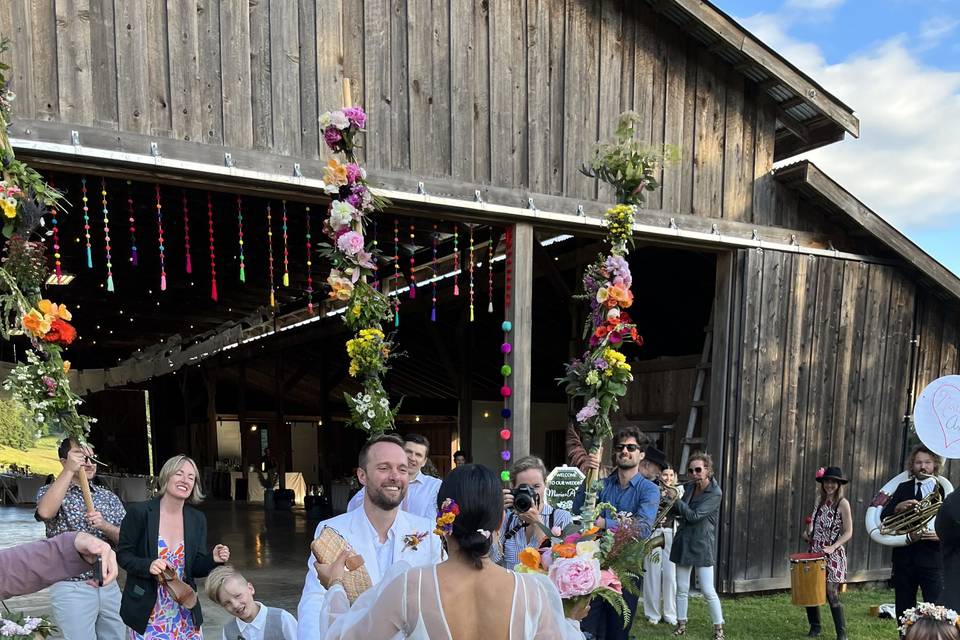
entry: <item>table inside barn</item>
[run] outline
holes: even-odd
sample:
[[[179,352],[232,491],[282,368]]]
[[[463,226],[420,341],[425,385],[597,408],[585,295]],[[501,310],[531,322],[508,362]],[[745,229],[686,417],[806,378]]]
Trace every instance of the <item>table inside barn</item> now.
[[[215,472],[214,477],[214,487],[222,487],[224,480],[228,479],[229,498],[233,500],[244,500],[248,502],[263,503],[265,490],[261,477],[265,478],[266,474],[255,472],[246,472],[233,471],[229,472]],[[306,484],[303,474],[299,472],[289,472],[285,474],[286,489],[293,490],[295,503],[302,505],[307,492]]]

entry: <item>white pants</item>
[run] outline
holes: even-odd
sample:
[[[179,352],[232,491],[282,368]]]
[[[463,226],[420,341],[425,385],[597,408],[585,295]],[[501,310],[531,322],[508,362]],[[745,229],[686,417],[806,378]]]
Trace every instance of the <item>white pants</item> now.
[[[690,585],[691,573],[695,568],[699,586],[704,598],[707,603],[713,624],[719,625],[724,623],[720,600],[716,592],[714,584],[714,567],[694,567],[677,565],[677,619],[686,621],[688,617],[688,597]]]
[[[653,532],[654,536],[661,533],[664,537],[664,548],[653,551],[644,561],[643,596],[644,615],[651,623],[657,623],[662,619],[671,625],[676,624],[677,618],[676,598],[677,592],[676,565],[669,560],[674,536],[673,528],[659,528]]]
[[[126,627],[119,616],[121,593],[116,581],[105,587],[99,588],[90,586],[84,582],[64,581],[56,583],[50,587],[53,620],[60,629],[65,640],[123,640],[126,636]]]

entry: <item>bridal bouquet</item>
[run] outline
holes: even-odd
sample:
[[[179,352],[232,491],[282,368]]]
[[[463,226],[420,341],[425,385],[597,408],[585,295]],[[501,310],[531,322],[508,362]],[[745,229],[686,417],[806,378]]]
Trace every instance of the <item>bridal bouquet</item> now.
[[[638,524],[631,514],[617,513],[615,507],[607,502],[596,506],[597,515],[606,510],[616,513],[617,526],[603,530],[595,526],[580,531],[580,525],[573,523],[561,531],[550,531],[541,525],[547,536],[549,546],[540,548],[526,547],[519,555],[520,563],[514,569],[519,572],[545,574],[559,591],[567,614],[576,606],[599,596],[611,604],[623,620],[625,628],[630,622],[631,614],[622,595],[625,588],[631,594],[640,595],[636,582],[643,573],[643,561],[654,545],[641,536]]]

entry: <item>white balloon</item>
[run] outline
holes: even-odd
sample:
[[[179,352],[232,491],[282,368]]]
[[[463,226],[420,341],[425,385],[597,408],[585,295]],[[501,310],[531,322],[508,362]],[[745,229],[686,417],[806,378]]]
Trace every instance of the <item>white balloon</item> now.
[[[924,445],[939,455],[951,459],[960,458],[960,375],[948,375],[933,381],[918,396],[914,409],[914,419],[917,435]]]

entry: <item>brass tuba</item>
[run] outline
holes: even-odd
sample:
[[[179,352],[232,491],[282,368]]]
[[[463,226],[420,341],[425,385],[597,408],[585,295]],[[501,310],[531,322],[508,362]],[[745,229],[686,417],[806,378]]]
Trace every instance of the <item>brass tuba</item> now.
[[[943,502],[943,491],[938,484],[932,492],[911,508],[882,519],[879,526],[879,533],[883,535],[907,535],[924,531],[932,519],[935,518]]]

